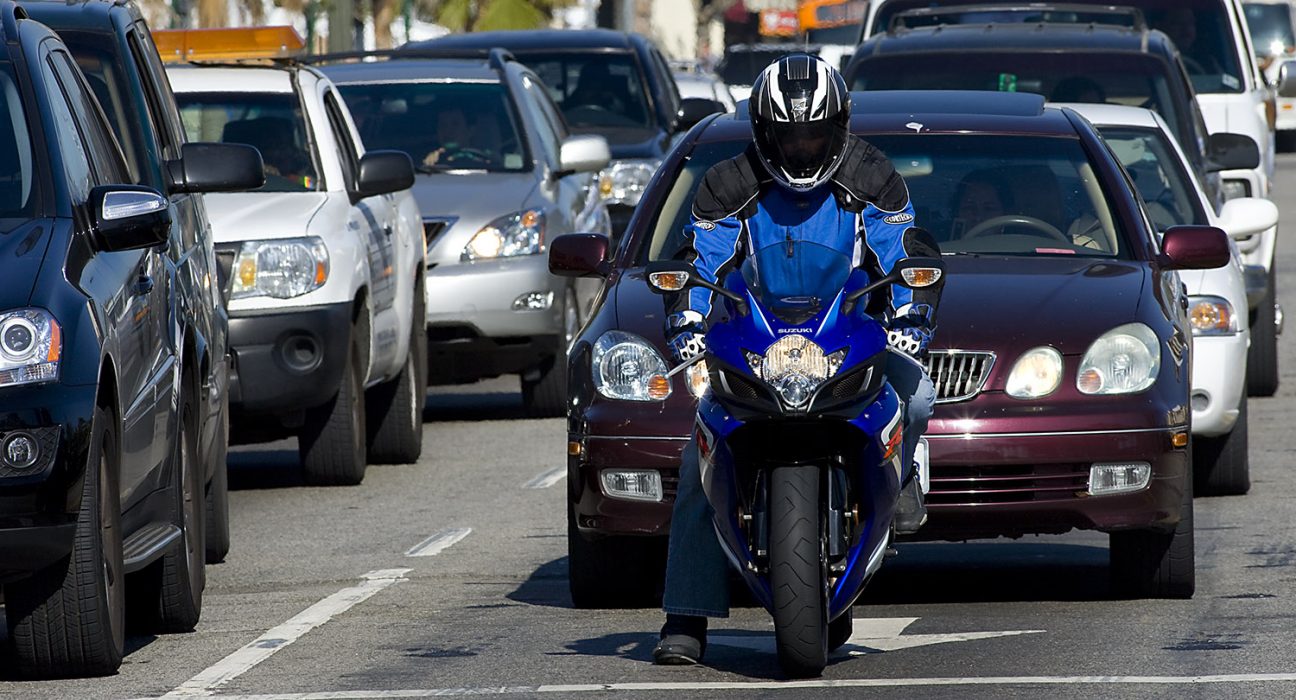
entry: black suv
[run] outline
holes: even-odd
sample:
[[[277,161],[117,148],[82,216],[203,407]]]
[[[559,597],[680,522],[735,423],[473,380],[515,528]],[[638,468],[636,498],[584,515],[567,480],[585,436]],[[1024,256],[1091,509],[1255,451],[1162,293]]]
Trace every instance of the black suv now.
[[[193,332],[178,301],[187,291],[175,256],[184,252],[173,221],[187,213],[154,188],[137,185],[109,122],[75,56],[51,29],[28,18],[24,7],[0,1],[0,101],[0,159],[11,170],[0,182],[0,578],[4,586],[5,616],[21,674],[42,677],[113,673],[123,656],[126,576],[130,574],[131,613],[143,630],[190,631],[199,619],[204,585],[202,463],[198,460],[201,365],[186,340]],[[192,145],[167,166],[189,192],[243,187],[262,178],[259,154],[247,147]]]
[[[1190,80],[1174,44],[1164,33],[1148,29],[1138,13],[1106,13],[1100,18],[1109,21],[1069,22],[1063,17],[1045,17],[1039,21],[975,22],[976,16],[914,12],[908,24],[871,37],[859,47],[843,75],[852,90],[980,90],[1038,93],[1055,102],[1114,103],[1151,108],[1163,117],[1184,150],[1217,208],[1223,203],[1217,169],[1210,164],[1208,133]]]
[[[172,222],[166,264],[177,280],[178,322],[173,337],[184,372],[183,390],[192,400],[197,438],[195,454],[204,471],[203,490],[207,514],[205,551],[208,563],[220,562],[230,547],[225,462],[228,439],[229,368],[227,338],[228,319],[221,295],[222,273],[216,262],[211,231],[200,192],[214,190],[192,179],[190,168],[202,166],[204,160],[221,157],[226,145],[185,144],[185,135],[172,92],[149,30],[135,4],[108,0],[58,0],[22,3],[29,15],[53,29],[65,42],[103,108],[126,157],[130,180],[162,193],[169,200]],[[249,189],[263,182],[263,173],[229,172],[243,183],[224,182],[225,189]]]
[[[613,161],[604,172],[602,191],[608,203],[613,230],[618,234],[624,230],[643,192],[677,136],[711,113],[726,111],[719,102],[698,98],[681,99],[668,63],[653,43],[643,36],[607,30],[542,30],[482,32],[452,35],[433,40],[406,44],[403,50],[504,48],[533,70],[546,85],[573,133],[602,135],[608,140]]]

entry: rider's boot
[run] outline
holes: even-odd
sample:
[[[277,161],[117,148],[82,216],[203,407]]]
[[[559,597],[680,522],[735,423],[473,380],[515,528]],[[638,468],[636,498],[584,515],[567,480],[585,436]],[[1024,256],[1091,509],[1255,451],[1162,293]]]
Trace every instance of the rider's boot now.
[[[914,469],[910,478],[899,494],[894,521],[895,532],[899,535],[915,534],[927,520],[927,511],[925,503],[925,495],[929,482],[927,450],[926,439],[921,439],[915,449]]]
[[[707,617],[668,614],[666,622],[661,631],[661,638],[653,651],[654,663],[661,665],[692,665],[700,662],[704,654],[706,643]]]

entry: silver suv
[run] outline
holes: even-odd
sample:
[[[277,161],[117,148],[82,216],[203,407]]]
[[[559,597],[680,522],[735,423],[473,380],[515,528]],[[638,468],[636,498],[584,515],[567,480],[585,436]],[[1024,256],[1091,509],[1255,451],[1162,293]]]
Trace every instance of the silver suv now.
[[[418,175],[413,191],[422,212],[427,254],[426,293],[430,383],[454,384],[507,374],[520,374],[523,399],[528,415],[551,416],[565,414],[565,351],[581,326],[598,285],[587,280],[576,284],[548,273],[546,246],[555,236],[573,232],[611,233],[607,207],[599,192],[597,174],[611,159],[603,136],[572,135],[538,77],[503,50],[376,52],[361,62],[336,60],[322,67],[345,97],[367,148],[404,150],[413,158]]]

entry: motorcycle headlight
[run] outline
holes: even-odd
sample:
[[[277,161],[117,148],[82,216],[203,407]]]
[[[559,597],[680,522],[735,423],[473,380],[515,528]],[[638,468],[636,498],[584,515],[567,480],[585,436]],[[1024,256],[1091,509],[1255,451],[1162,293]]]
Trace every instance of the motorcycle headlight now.
[[[633,207],[637,205],[656,171],[660,167],[661,161],[655,159],[651,160],[619,161],[613,163],[599,175],[599,192],[609,204],[622,204]]]
[[[1141,323],[1132,323],[1116,327],[1102,336],[1093,343],[1082,358],[1077,377],[1077,389],[1085,394],[1104,395],[1134,393],[1148,388],[1154,383],[1159,372],[1160,358],[1160,343],[1154,332],[1147,326]]]
[[[499,217],[480,229],[470,240],[461,255],[461,261],[465,262],[537,254],[543,251],[545,227],[545,217],[543,211],[531,209]]]
[[[1030,399],[1047,396],[1057,389],[1062,380],[1063,360],[1061,354],[1051,347],[1038,347],[1027,351],[1015,363],[1006,381],[1006,392],[1015,398]]]
[[[654,347],[641,337],[623,331],[611,330],[600,336],[594,345],[592,368],[593,378],[597,392],[610,399],[633,401],[659,401],[669,398],[671,391],[666,362]]]
[[[307,237],[244,242],[235,261],[231,299],[265,296],[282,299],[297,297],[319,288],[326,282],[329,272],[329,254],[323,240],[317,237]]]
[[[57,380],[61,353],[61,328],[49,313],[43,310],[30,308],[11,311],[0,314],[0,386],[11,386]]]
[[[803,408],[820,384],[834,375],[843,363],[846,353],[845,349],[826,355],[821,347],[803,335],[789,334],[783,336],[769,347],[763,357],[749,352],[746,357],[755,374],[774,388],[784,402],[794,408]]]
[[[1226,299],[1214,296],[1190,296],[1189,301],[1189,319],[1192,335],[1197,336],[1207,336],[1230,335],[1238,332],[1238,324],[1236,315],[1232,306]]]

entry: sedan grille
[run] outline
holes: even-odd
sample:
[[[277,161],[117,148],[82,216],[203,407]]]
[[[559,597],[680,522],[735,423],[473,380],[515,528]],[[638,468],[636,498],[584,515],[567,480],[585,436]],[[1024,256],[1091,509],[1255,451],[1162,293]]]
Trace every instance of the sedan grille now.
[[[935,386],[937,395],[936,403],[948,403],[970,399],[979,394],[988,378],[995,359],[994,353],[951,350],[935,350],[930,352],[927,362],[928,372]]]
[[[928,504],[936,506],[963,506],[1065,500],[1087,496],[1090,463],[1059,464],[972,466],[936,465],[932,467],[931,488],[926,498]]]
[[[424,218],[423,225],[425,244],[425,250],[430,250],[435,239],[438,237],[457,221],[457,217],[450,217],[446,218]]]

